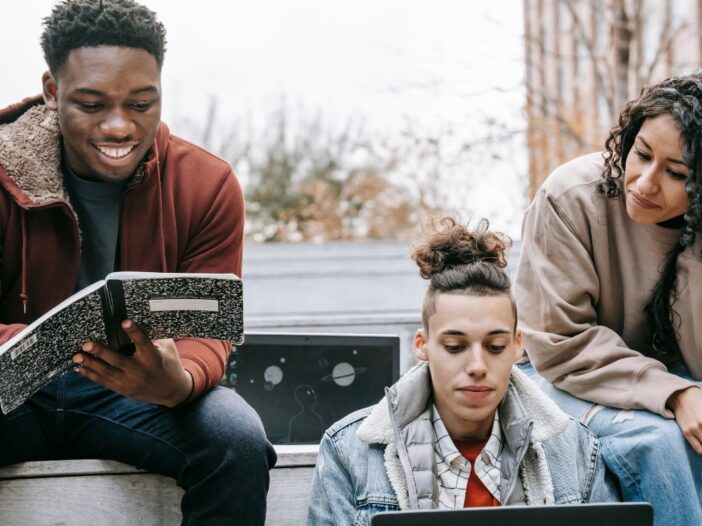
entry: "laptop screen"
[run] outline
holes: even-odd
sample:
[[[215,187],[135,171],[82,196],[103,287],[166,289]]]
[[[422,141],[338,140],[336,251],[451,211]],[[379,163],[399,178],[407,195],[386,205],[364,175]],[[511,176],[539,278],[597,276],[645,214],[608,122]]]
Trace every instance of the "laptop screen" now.
[[[235,348],[230,356],[225,377],[222,384],[235,389],[259,414],[269,439],[273,444],[318,444],[324,431],[332,424],[355,410],[377,403],[384,395],[384,388],[393,384],[399,378],[399,336],[386,335],[246,333],[244,344]]]

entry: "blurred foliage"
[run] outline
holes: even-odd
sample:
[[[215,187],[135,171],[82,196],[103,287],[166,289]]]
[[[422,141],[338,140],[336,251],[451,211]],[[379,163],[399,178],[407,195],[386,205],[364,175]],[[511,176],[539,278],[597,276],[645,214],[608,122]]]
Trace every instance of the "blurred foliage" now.
[[[413,238],[428,218],[447,213],[456,213],[449,204],[458,202],[471,190],[472,177],[492,174],[481,167],[480,162],[492,163],[504,160],[505,144],[523,135],[523,130],[512,130],[502,122],[486,119],[480,136],[470,141],[450,127],[424,133],[407,121],[401,131],[389,134],[366,130],[361,119],[350,118],[341,125],[332,125],[320,115],[301,111],[301,117],[292,120],[289,109],[284,102],[255,127],[245,119],[232,119],[226,126],[217,122],[219,113],[216,99],[212,99],[204,127],[200,127],[194,122],[178,123],[193,135],[201,137],[199,143],[227,160],[233,165],[245,191],[247,211],[246,237],[253,242],[318,242],[352,240],[392,240]]]
[[[250,158],[246,194],[250,237],[257,241],[314,241],[372,239],[390,239],[402,234],[416,223],[412,195],[405,186],[390,181],[385,175],[389,170],[392,161],[377,156],[362,140],[362,128],[350,124],[340,133],[324,128],[320,118],[302,124],[293,134],[289,131],[284,110],[280,110],[277,116],[272,117],[273,132],[265,143],[259,145],[262,154]]]

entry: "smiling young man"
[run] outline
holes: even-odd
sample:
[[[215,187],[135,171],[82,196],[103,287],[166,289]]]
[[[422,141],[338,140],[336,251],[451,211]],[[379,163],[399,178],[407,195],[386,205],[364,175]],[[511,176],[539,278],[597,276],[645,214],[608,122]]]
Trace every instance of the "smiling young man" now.
[[[423,327],[415,334],[414,349],[419,362],[386,392],[386,397],[373,407],[353,413],[330,427],[322,438],[308,514],[308,525],[369,524],[371,515],[381,511],[436,508],[447,509],[523,504],[534,505],[614,500],[617,494],[606,477],[597,439],[586,427],[567,416],[512,364],[521,352],[521,336],[516,327],[516,309],[505,267],[508,242],[504,237],[488,231],[486,221],[473,232],[447,218],[413,254],[423,277],[431,280],[422,308]]]
[[[241,189],[228,163],[172,134],[161,120],[161,71],[165,48],[165,30],[152,11],[130,0],[68,0],[57,3],[44,25],[42,45],[49,68],[42,78],[43,93],[0,111],[0,323],[0,341],[4,341],[76,291],[117,270],[180,272],[223,272],[241,275],[244,205]],[[263,524],[270,470],[276,458],[255,412],[235,392],[218,386],[231,347],[222,341],[190,339],[149,341],[137,326],[127,321],[123,325],[135,344],[135,353],[128,357],[96,342],[86,342],[73,358],[77,369],[57,378],[18,409],[0,418],[0,466],[27,460],[66,458],[112,458],[173,477],[185,490],[182,506],[184,524]]]

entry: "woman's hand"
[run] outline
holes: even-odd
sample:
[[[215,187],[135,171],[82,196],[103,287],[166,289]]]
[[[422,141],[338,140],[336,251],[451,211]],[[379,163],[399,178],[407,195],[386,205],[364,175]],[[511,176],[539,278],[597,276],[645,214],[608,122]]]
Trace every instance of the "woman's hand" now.
[[[693,385],[692,387],[673,393],[669,398],[666,405],[674,412],[676,421],[685,437],[698,454],[702,454],[702,389]]]

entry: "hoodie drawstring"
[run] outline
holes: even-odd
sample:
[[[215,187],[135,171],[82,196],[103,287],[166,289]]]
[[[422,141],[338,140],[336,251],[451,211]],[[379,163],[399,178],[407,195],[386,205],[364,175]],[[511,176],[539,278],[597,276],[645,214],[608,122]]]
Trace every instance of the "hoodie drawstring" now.
[[[159,184],[158,182],[159,190],[158,198],[159,208],[159,231],[161,242],[160,248],[161,264],[161,271],[165,273],[169,270],[167,269],[166,252],[166,247],[164,229],[163,222],[164,224],[163,213],[163,198],[161,185],[159,176]]]
[[[154,153],[155,173],[152,174],[152,177],[156,177],[158,190],[157,194],[158,210],[158,223],[160,242],[159,250],[160,248],[161,272],[168,272],[166,256],[166,246],[164,230],[163,197],[163,190],[161,182],[160,164],[159,159],[158,140],[154,146]]]
[[[21,287],[20,296],[23,306],[23,311],[25,315],[27,313],[28,299],[26,283],[27,279],[27,235],[25,211],[22,207],[20,210],[22,239],[21,242],[22,245],[21,250],[22,255],[21,270]]]

